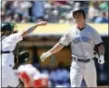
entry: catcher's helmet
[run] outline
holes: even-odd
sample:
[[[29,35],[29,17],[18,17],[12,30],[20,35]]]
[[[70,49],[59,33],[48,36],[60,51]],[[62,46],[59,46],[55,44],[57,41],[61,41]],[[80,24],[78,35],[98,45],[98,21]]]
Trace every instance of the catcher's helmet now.
[[[77,9],[73,11],[73,18],[75,14],[78,13],[82,13],[84,17],[84,19],[86,19],[86,15],[84,10],[82,9]]]
[[[10,23],[2,23],[1,28],[1,32],[8,31],[12,32],[14,27],[14,25]]]

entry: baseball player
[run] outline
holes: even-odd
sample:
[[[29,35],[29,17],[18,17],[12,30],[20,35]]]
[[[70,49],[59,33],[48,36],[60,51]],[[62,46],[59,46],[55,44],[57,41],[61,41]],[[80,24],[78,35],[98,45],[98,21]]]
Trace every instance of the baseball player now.
[[[44,74],[42,74],[34,67],[30,64],[23,64],[25,65],[20,65],[22,66],[18,67],[17,72],[17,74],[20,79],[24,84],[24,87],[28,87],[29,88],[34,87],[32,88],[44,87],[42,88],[48,87],[48,75]]]
[[[76,25],[77,26],[72,27],[69,31],[64,34],[60,40],[53,48],[46,52],[41,55],[40,59],[43,61],[48,57],[53,54],[59,51],[65,46],[68,46],[66,45],[71,44],[72,56],[72,60],[73,60],[71,64],[70,71],[70,77],[71,87],[80,87],[83,77],[87,85],[87,87],[97,87],[97,81],[96,70],[95,66],[94,61],[92,58],[94,57],[94,46],[97,45],[97,47],[99,54],[98,63],[103,64],[105,62],[104,57],[104,51],[105,51],[104,47],[103,42],[100,36],[96,30],[87,24],[86,25],[85,19],[86,21],[86,15],[84,11],[85,10],[79,9],[74,11],[73,11],[72,15],[75,21]]]
[[[15,71],[16,74],[19,78],[21,80],[19,85],[16,87],[23,87],[22,83],[23,85],[24,83],[24,87],[28,87],[29,88],[34,87],[32,88],[43,87],[48,87],[48,75],[40,73],[37,68],[30,64],[26,64],[29,58],[29,52],[27,51],[23,51],[19,53],[21,54],[18,55],[19,60],[17,64],[15,65],[16,73]]]
[[[14,65],[14,57],[13,52],[17,43],[21,41],[23,38],[24,37],[28,34],[32,32],[36,28],[39,26],[45,25],[47,23],[44,21],[40,21],[42,22],[37,23],[31,27],[25,30],[21,33],[14,33],[13,35],[13,29],[10,23],[6,23],[2,24],[1,29],[1,41],[2,39],[1,43],[1,47],[2,46],[0,50],[1,50],[1,60],[2,72],[0,73],[0,77],[2,74],[1,80],[2,78],[1,83],[2,84],[1,87],[5,87],[5,88],[9,86],[14,87],[16,87],[18,84],[18,79],[15,75],[13,69],[12,69]]]

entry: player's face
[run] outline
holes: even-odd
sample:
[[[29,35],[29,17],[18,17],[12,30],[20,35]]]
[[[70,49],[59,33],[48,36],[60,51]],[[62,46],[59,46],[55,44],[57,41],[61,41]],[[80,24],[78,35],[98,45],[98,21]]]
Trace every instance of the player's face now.
[[[76,22],[77,23],[85,22],[85,20],[83,14],[78,12],[79,13],[75,13],[74,15],[74,19]]]

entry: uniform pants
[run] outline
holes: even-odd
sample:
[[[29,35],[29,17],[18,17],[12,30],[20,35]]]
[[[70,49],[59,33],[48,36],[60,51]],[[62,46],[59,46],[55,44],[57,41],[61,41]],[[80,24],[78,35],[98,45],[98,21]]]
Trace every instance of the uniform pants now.
[[[70,69],[70,77],[71,87],[80,87],[81,83],[83,79],[83,77],[86,83],[87,87],[97,87],[97,83],[96,80],[97,82],[96,70],[95,65],[93,60],[89,61],[91,62],[86,63],[75,61],[73,61]]]
[[[1,78],[2,82],[2,87],[7,88],[5,87],[11,86],[12,87],[16,87],[19,83],[18,77],[16,76],[14,70],[13,71],[12,67],[8,66],[2,66],[2,73],[1,74],[2,78],[1,76],[2,80]]]

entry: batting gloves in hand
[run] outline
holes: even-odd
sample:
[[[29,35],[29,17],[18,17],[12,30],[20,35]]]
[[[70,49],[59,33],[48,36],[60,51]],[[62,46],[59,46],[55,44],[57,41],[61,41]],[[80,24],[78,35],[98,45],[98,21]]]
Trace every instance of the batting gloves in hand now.
[[[40,56],[40,60],[43,61],[52,54],[52,53],[48,51],[49,52],[44,53]]]
[[[100,56],[98,59],[98,63],[100,64],[104,64],[105,60],[104,61],[104,57],[105,56],[101,55]]]

